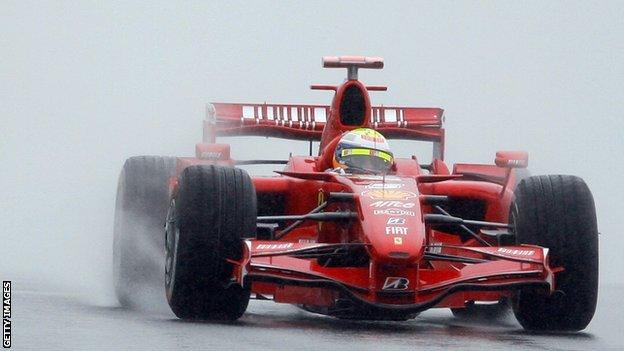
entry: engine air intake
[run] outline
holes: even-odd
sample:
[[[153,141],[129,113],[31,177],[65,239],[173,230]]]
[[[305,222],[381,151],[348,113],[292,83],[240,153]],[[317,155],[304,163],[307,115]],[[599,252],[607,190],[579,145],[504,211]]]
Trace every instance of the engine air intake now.
[[[365,99],[364,94],[360,88],[356,85],[350,85],[345,91],[340,104],[340,120],[342,125],[351,126],[360,126],[364,123],[365,117]]]

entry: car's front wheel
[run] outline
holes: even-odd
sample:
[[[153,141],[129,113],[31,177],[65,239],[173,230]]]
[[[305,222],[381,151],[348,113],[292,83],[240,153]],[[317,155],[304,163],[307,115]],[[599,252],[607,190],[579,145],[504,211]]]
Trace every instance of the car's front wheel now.
[[[519,244],[533,244],[549,248],[550,266],[564,269],[555,275],[556,294],[550,295],[543,291],[523,290],[518,293],[514,303],[514,313],[520,323],[525,329],[541,331],[576,331],[584,329],[592,319],[596,307],[598,283],[598,235],[595,209],[592,194],[583,180],[577,177],[563,175],[532,176],[522,180],[515,191],[515,198],[511,206],[510,221]]]
[[[256,229],[256,194],[250,177],[244,170],[233,168],[214,166],[192,166],[185,169],[179,177],[177,193],[171,201],[167,221],[165,247],[166,259],[165,276],[166,294],[169,305],[176,316],[187,319],[235,320],[242,316],[248,305],[250,294],[248,287],[242,286],[232,279],[233,266],[231,262],[241,260],[243,253],[243,236],[254,236]]]

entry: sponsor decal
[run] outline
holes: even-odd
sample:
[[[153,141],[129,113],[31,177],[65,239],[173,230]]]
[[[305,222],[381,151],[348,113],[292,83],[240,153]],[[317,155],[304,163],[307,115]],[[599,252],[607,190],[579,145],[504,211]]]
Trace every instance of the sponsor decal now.
[[[389,208],[391,209],[375,210],[374,211],[374,215],[381,215],[400,216],[415,216],[415,212],[397,208]]]
[[[365,188],[370,189],[398,189],[404,186],[404,184],[402,183],[397,183],[399,184],[393,183],[373,183],[365,186]]]
[[[499,253],[512,255],[517,256],[532,256],[535,254],[535,250],[523,250],[515,249],[499,248],[497,252]]]
[[[200,154],[200,158],[205,159],[216,160],[220,160],[222,156],[222,154],[221,152],[209,151],[205,151]]]
[[[401,218],[391,217],[393,218],[389,218],[387,222],[388,225],[401,225],[405,224],[405,218]]]
[[[428,247],[428,252],[435,254],[440,254],[442,251],[442,246],[441,248],[442,243],[440,242],[431,242],[429,249]]]
[[[392,176],[388,176],[366,175],[351,175],[347,177],[355,180],[370,180],[374,181],[393,182],[402,182],[402,179],[398,177]]]
[[[315,243],[317,242],[316,239],[312,238],[300,238],[298,241],[299,243],[304,244]]]
[[[411,202],[393,201],[376,201],[369,205],[371,207],[381,208],[390,207],[404,208],[406,209],[413,208],[416,204]]]
[[[387,277],[382,288],[382,290],[404,290],[408,289],[409,284],[409,280],[407,278],[399,277]]]
[[[408,227],[393,226],[391,227],[386,227],[385,231],[386,233],[386,235],[407,235],[408,233]]]
[[[383,137],[374,135],[364,134],[360,134],[361,138],[367,141],[373,142],[376,143],[384,143],[385,141],[385,139]]]
[[[414,198],[418,196],[416,193],[407,191],[398,190],[378,189],[368,190],[361,193],[362,196],[367,196],[372,199],[377,200],[407,200],[411,198]]]
[[[256,250],[269,250],[288,249],[294,247],[294,243],[283,243],[281,244],[259,244],[256,246]]]
[[[394,237],[394,244],[397,245],[402,245],[402,238],[400,237]]]

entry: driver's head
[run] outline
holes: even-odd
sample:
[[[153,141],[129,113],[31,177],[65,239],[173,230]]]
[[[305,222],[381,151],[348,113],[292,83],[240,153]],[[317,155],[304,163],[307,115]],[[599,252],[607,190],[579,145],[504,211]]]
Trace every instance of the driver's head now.
[[[366,128],[360,128],[344,133],[338,143],[334,153],[333,162],[333,167],[348,170],[355,173],[360,173],[369,171],[372,173],[385,173],[392,167],[393,161],[393,156],[388,143],[382,134],[372,129]]]

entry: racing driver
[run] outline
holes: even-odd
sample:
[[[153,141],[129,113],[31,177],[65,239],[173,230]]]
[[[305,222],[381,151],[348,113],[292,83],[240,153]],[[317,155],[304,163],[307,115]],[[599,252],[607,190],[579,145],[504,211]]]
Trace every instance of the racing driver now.
[[[331,171],[342,173],[386,174],[391,168],[393,164],[393,154],[387,141],[381,133],[369,128],[359,128],[344,133],[338,143],[334,152]]]

